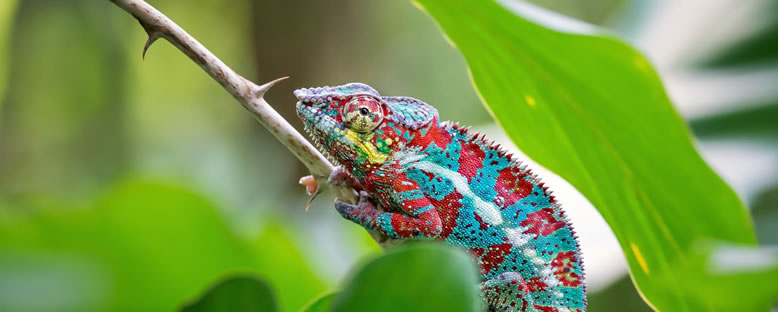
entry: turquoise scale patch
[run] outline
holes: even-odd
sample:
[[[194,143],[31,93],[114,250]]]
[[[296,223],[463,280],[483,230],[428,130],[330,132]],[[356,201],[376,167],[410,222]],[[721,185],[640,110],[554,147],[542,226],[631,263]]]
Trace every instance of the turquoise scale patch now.
[[[405,119],[418,122],[422,122],[428,120],[430,117],[430,112],[423,110],[418,110],[418,104],[414,103],[401,102],[397,102],[392,104],[393,113],[402,115]]]
[[[449,236],[448,241],[467,248],[487,248],[492,245],[501,243],[507,240],[506,234],[501,228],[497,227],[491,226],[482,231],[480,228],[481,224],[476,220],[474,209],[475,205],[472,198],[464,197],[462,201],[463,206],[456,221],[456,225],[452,231],[458,235]]]
[[[501,214],[505,223],[504,227],[515,227],[519,226],[520,222],[527,219],[527,215],[543,208],[551,207],[550,198],[544,195],[543,189],[534,184],[530,194],[510,206],[509,206],[502,210]]]
[[[392,226],[391,222],[391,218],[389,214],[385,213],[380,213],[376,219],[376,226],[382,230],[386,233],[387,233],[387,236],[397,236],[397,234]]]
[[[417,183],[421,191],[428,196],[437,200],[441,200],[449,194],[455,191],[455,188],[453,184],[450,180],[443,178],[440,179],[436,178],[430,179],[423,171],[413,168],[406,170],[406,176]]]
[[[497,151],[491,150],[484,150],[485,154],[485,158],[482,162],[483,167],[478,170],[475,177],[471,179],[469,184],[474,193],[487,202],[491,202],[496,197],[497,193],[495,189],[496,182],[499,177],[498,171],[510,166],[510,162],[504,157],[500,157]]]
[[[436,144],[430,144],[424,151],[427,156],[425,160],[435,163],[443,167],[453,171],[459,171],[459,161],[461,146],[458,141],[453,141],[447,145],[445,150],[440,149]]]

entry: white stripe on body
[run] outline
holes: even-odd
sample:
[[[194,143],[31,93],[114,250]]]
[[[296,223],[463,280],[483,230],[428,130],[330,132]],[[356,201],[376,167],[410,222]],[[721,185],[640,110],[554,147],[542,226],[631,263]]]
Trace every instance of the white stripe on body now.
[[[420,161],[412,165],[412,166],[419,169],[433,173],[446,178],[452,182],[456,190],[463,196],[473,200],[475,207],[474,207],[484,221],[491,225],[499,225],[503,223],[502,215],[494,204],[483,200],[470,189],[467,179],[458,172],[443,167],[435,163],[427,161]]]

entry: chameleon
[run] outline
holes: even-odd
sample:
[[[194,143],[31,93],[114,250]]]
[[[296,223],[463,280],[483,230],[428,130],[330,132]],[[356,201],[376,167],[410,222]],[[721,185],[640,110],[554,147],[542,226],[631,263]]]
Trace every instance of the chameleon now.
[[[577,238],[563,210],[545,184],[523,164],[486,137],[456,123],[439,121],[438,112],[434,107],[415,98],[403,96],[382,96],[373,88],[363,83],[349,83],[344,85],[297,89],[293,92],[297,99],[296,111],[317,148],[338,167],[329,177],[329,182],[336,185],[347,185],[359,190],[359,202],[353,205],[336,199],[335,208],[342,217],[390,238],[409,240],[437,240],[468,250],[480,268],[483,278],[478,286],[486,307],[491,311],[586,311],[586,293],[581,254]]]

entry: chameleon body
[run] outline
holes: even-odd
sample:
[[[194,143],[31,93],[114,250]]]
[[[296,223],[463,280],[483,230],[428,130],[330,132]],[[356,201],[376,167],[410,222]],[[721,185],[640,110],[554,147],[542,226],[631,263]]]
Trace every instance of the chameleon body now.
[[[456,124],[440,122],[435,108],[419,100],[409,97],[382,96],[370,86],[358,82],[339,86],[302,89],[294,91],[298,101],[296,108],[308,132],[323,153],[342,167],[329,178],[332,183],[353,185],[363,190],[357,206],[336,200],[335,207],[343,217],[391,238],[438,240],[467,249],[473,256],[480,267],[484,278],[480,286],[482,296],[490,310],[531,311],[586,311],[584,275],[577,239],[560,206],[537,176],[496,145],[482,136]],[[381,203],[385,211],[376,210],[376,203]]]

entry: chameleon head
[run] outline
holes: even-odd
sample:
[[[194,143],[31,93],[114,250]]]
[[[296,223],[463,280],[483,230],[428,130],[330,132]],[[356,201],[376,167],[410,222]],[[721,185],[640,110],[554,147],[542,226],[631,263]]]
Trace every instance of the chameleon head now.
[[[359,83],[350,83],[340,86],[298,89],[293,92],[298,99],[296,107],[298,116],[303,120],[306,130],[321,151],[332,161],[342,165],[357,178],[382,165],[393,152],[403,149],[412,137],[408,131],[415,131],[438,116],[434,108],[418,100],[406,97],[382,97],[370,86]]]

